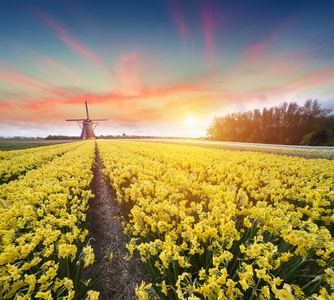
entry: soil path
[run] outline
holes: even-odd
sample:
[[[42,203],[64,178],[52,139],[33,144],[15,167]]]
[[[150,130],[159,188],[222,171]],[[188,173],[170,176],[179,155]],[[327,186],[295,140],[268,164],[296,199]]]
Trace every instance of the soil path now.
[[[102,171],[103,167],[98,150],[96,147],[96,166],[94,170],[94,176],[92,184],[92,191],[95,197],[90,200],[88,215],[90,221],[88,225],[90,243],[94,250],[95,256],[95,264],[88,268],[87,273],[95,274],[92,280],[100,279],[92,288],[93,289],[100,292],[100,300],[111,300],[123,299],[125,300],[138,299],[134,291],[137,283],[138,287],[143,280],[147,282],[146,271],[144,265],[139,258],[135,257],[128,261],[124,260],[125,255],[127,254],[125,237],[120,219],[121,215],[119,210],[119,206],[112,191],[106,183],[105,176]],[[110,261],[110,255],[113,251],[113,257]]]

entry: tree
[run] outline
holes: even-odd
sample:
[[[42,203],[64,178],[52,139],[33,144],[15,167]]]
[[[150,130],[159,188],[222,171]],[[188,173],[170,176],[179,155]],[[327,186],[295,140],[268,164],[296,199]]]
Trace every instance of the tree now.
[[[303,107],[303,116],[301,120],[302,124],[301,123],[301,128],[303,135],[304,136],[309,133],[316,130],[324,119],[331,111],[331,109],[321,109],[320,106],[321,106],[318,100],[314,100],[308,99],[305,103]]]
[[[284,143],[284,120],[286,112],[288,106],[289,105],[285,102],[278,106],[275,106],[274,108],[273,127],[273,134],[275,137],[275,142],[280,144]]]
[[[315,131],[321,130],[313,135],[311,140],[324,142],[325,138],[323,131],[321,131],[322,127],[329,128],[328,133],[330,137],[334,135],[334,118],[327,117],[331,110],[329,109],[322,109],[319,101],[310,99],[305,102],[304,106],[300,107],[296,102],[287,103],[285,102],[278,106],[267,108],[263,108],[262,112],[258,109],[242,113],[240,112],[229,114],[223,117],[215,117],[207,130],[207,134],[211,139],[218,140],[248,142],[278,143],[291,144],[300,144],[307,135]]]
[[[223,132],[224,134],[223,122],[223,118],[221,117],[214,117],[212,123],[206,131],[207,131],[207,136],[209,136],[210,140],[222,140],[224,139]]]
[[[328,143],[330,136],[329,132],[327,129],[323,128],[314,131],[306,135],[301,143],[303,145],[316,146],[320,146],[325,145]]]
[[[302,112],[302,108],[298,106],[297,102],[292,102],[288,104],[288,105],[285,117],[283,120],[284,126],[283,132],[284,138],[283,140],[284,144],[299,144],[300,141],[303,135],[300,132],[299,128],[300,120]]]

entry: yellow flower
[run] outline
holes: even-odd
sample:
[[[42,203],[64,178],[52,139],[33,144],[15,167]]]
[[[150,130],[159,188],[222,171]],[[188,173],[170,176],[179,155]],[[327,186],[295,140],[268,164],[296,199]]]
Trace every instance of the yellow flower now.
[[[217,283],[220,285],[224,285],[226,282],[227,276],[228,276],[226,268],[225,268],[219,272],[221,272],[221,274],[217,280]]]
[[[243,297],[241,290],[247,290],[258,281],[269,284],[256,292],[261,300],[271,298],[270,291],[283,299],[288,299],[293,293],[298,297],[309,297],[313,295],[298,296],[302,293],[296,288],[287,284],[281,289],[276,288],[284,282],[275,275],[278,268],[284,268],[294,256],[304,256],[316,254],[320,268],[326,269],[329,263],[334,243],[329,228],[334,222],[333,211],[329,208],[334,200],[334,193],[332,189],[334,166],[332,161],[295,158],[252,152],[235,152],[168,144],[98,140],[97,145],[105,166],[105,173],[117,195],[117,201],[124,207],[132,207],[131,211],[127,212],[128,223],[124,225],[126,232],[132,239],[127,247],[132,255],[138,249],[142,260],[155,266],[161,274],[169,268],[175,273],[176,287],[170,287],[169,293],[174,289],[179,300],[192,296],[196,289],[196,297],[216,299],[231,299]],[[178,270],[173,266],[182,265],[186,269],[193,259],[198,259],[199,271],[197,282],[180,275],[186,270]],[[238,283],[226,278],[219,270],[234,262],[239,279]],[[330,285],[334,283],[333,276],[328,269],[323,280]],[[280,254],[277,244],[286,241],[287,251]],[[143,287],[137,291],[143,299],[148,296],[149,290]],[[237,257],[233,245],[240,244],[241,255]],[[212,262],[212,269],[204,265],[204,261]],[[323,224],[321,228],[316,225],[319,221]],[[159,256],[155,261],[151,256]]]
[[[323,287],[320,291],[320,296],[318,296],[314,295],[314,297],[318,300],[331,300],[333,299],[333,295],[329,295],[326,289],[324,288]]]
[[[40,291],[36,293],[35,298],[39,298],[48,300],[52,299],[51,295],[51,291],[42,292]]]
[[[46,275],[50,278],[48,279],[52,279],[57,275],[57,271],[59,267],[58,263],[55,267],[53,267],[49,268],[49,269],[46,273]]]
[[[291,292],[291,287],[289,285],[285,284],[283,289],[275,289],[275,295],[278,299],[283,300],[294,300],[295,298]],[[275,284],[274,285],[275,287]]]
[[[70,290],[67,297],[64,299],[69,300],[70,300],[74,299],[75,293],[75,292],[76,291]]]
[[[301,298],[304,298],[305,296],[304,292],[296,285],[291,284],[293,285],[290,286],[294,289],[295,293],[295,295]]]
[[[261,289],[261,297],[262,295],[264,299],[270,299],[270,290],[268,286],[263,286]]]
[[[100,292],[95,291],[91,290],[87,292],[87,296],[88,295],[86,299],[87,300],[98,300],[99,298],[99,296]]]
[[[264,278],[266,274],[266,271],[262,269],[255,269],[256,274],[258,278]]]
[[[18,280],[21,276],[21,272],[18,268],[17,266],[8,264],[7,267],[7,269],[9,272],[14,281]]]
[[[165,280],[162,282],[162,291],[161,289],[162,293],[164,293],[167,297],[167,292],[168,294],[167,289],[167,288]]]
[[[204,268],[201,268],[200,272],[199,270],[199,276],[200,280],[204,280],[206,275],[206,270]]]
[[[248,228],[252,227],[252,223],[250,221],[248,217],[244,218],[244,225]]]
[[[272,281],[275,285],[279,286],[283,281],[280,277],[277,277],[272,280]]]
[[[149,295],[147,291],[146,290],[151,288],[152,284],[145,285],[145,282],[142,282],[140,286],[136,285],[136,287],[135,292],[139,299],[140,300],[149,300]]]
[[[64,258],[68,256],[70,252],[70,249],[68,245],[66,244],[60,244],[58,247],[58,252],[60,256]]]
[[[29,291],[33,291],[35,287],[36,281],[37,283],[36,276],[34,274],[30,275],[25,274],[24,276],[25,278],[25,282],[29,284]]]
[[[74,285],[73,286],[73,281],[70,279],[66,277],[63,279],[63,285],[68,289],[66,290],[70,290],[73,289]]]
[[[83,249],[84,255],[84,263],[85,261],[84,267],[88,267],[87,266],[94,263],[95,255],[91,246],[89,245],[87,246]],[[112,258],[112,254],[111,253],[110,259]]]

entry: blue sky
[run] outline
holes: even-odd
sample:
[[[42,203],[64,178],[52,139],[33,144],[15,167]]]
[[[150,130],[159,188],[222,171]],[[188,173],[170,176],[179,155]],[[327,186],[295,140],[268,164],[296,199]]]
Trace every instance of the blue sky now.
[[[91,118],[108,118],[107,122],[97,125],[96,134],[126,134],[199,137],[205,135],[213,117],[235,112],[278,105],[283,102],[298,102],[301,106],[308,99],[318,99],[324,108],[334,108],[334,5],[332,1],[209,1],[187,0],[103,1],[1,1],[0,6],[0,117],[0,136],[23,135],[27,136],[68,135],[80,135],[80,128],[74,123],[64,122],[69,118],[82,118],[85,114],[84,102],[88,101]]]

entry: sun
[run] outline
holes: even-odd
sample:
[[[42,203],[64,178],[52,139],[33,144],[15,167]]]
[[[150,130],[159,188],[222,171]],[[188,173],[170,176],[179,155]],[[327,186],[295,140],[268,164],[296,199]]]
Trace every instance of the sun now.
[[[193,117],[189,116],[188,116],[186,120],[187,125],[192,127],[196,125],[196,121]]]

